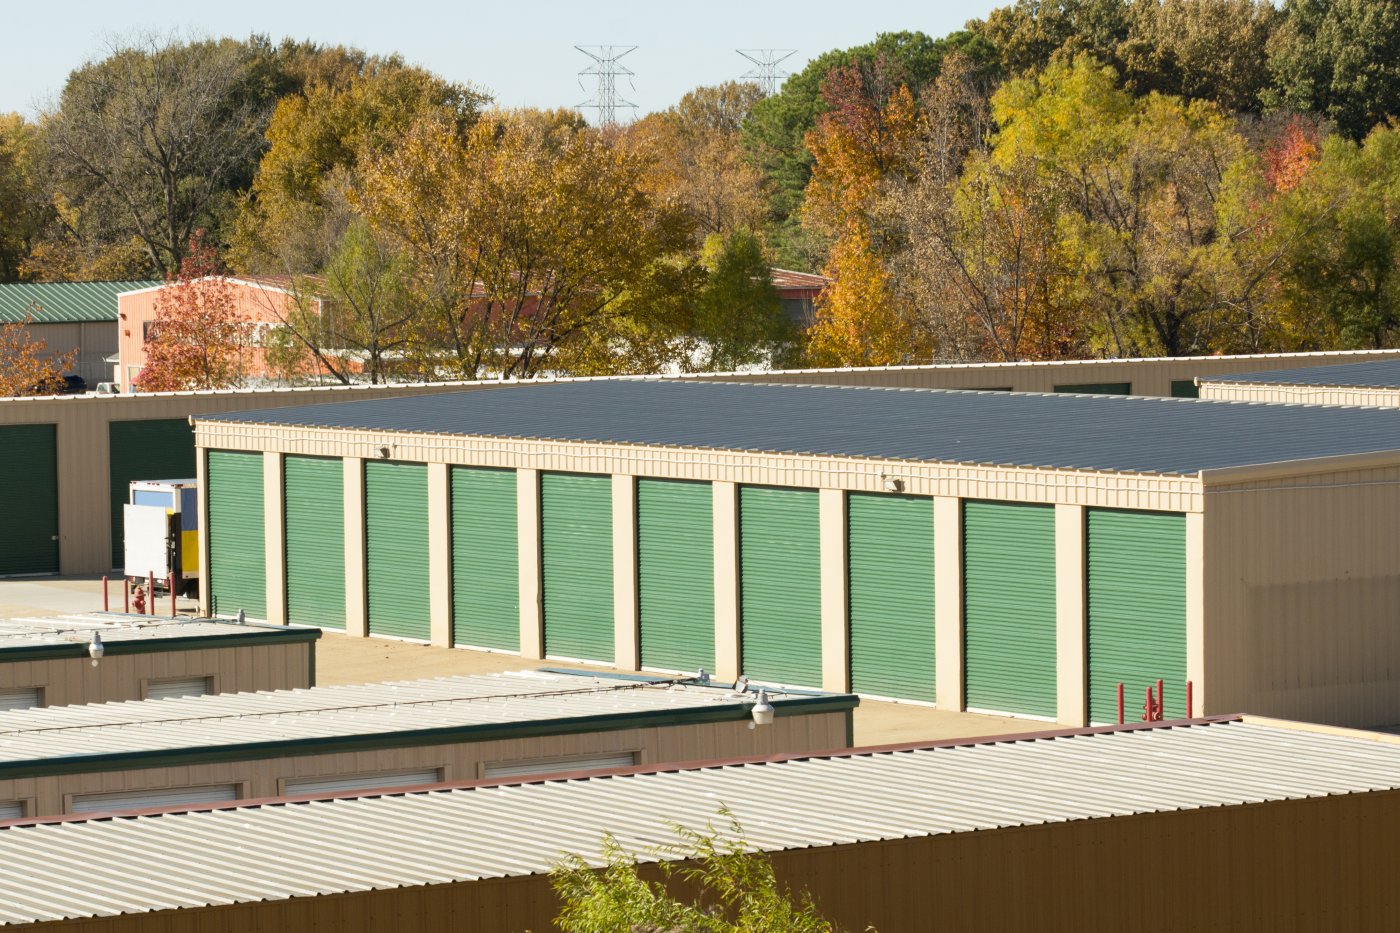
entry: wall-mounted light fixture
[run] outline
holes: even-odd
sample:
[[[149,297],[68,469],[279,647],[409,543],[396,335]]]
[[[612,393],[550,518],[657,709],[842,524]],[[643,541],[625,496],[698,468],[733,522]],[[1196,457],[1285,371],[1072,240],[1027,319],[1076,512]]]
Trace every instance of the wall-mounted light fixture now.
[[[904,489],[904,483],[902,479],[881,473],[882,486],[885,491],[893,493],[901,493]]]
[[[99,660],[105,655],[105,647],[101,639],[99,632],[94,631],[88,648],[88,652],[91,658],[91,663],[93,667],[98,666]]]
[[[380,459],[389,459],[391,452],[391,447],[387,446],[382,446],[377,449],[377,454]]]

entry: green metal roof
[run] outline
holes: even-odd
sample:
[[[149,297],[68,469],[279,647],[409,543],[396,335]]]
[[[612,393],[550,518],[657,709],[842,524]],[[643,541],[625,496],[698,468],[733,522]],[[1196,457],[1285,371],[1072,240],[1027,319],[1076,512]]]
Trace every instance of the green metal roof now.
[[[36,323],[116,322],[118,313],[116,297],[119,293],[157,286],[163,283],[152,280],[140,281],[34,283],[0,283],[0,323],[23,322],[28,316]]]

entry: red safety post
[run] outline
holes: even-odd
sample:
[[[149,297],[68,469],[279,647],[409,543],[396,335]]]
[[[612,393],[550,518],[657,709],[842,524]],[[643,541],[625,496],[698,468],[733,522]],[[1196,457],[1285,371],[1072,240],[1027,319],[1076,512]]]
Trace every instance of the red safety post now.
[[[1144,714],[1143,721],[1151,722],[1154,718],[1153,712],[1154,700],[1153,690],[1150,684],[1145,689],[1145,701],[1143,707]]]
[[[174,583],[174,578],[173,573],[167,577],[167,582],[170,598],[171,617],[175,618],[178,614],[176,596],[176,591]]]
[[[123,610],[125,614],[130,614],[130,580],[124,574],[123,581]]]
[[[1165,717],[1164,694],[1164,685],[1163,680],[1159,679],[1156,686],[1156,720],[1163,720]]]
[[[108,578],[105,574],[102,578],[103,592],[103,612],[109,612],[109,582]]]
[[[1117,686],[1117,702],[1118,724],[1122,725],[1125,721],[1124,684],[1120,681]]]
[[[1192,681],[1188,680],[1185,685],[1185,714],[1188,719],[1193,718],[1193,688]]]
[[[154,578],[153,571],[148,572],[147,598],[149,602],[150,614],[153,615],[156,613],[155,604]]]

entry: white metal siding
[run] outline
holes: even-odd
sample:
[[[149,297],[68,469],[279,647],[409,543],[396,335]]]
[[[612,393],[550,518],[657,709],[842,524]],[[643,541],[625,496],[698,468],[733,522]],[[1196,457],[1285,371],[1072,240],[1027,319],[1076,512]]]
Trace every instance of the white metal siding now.
[[[627,767],[636,764],[635,752],[594,756],[575,756],[534,759],[486,764],[484,771],[484,778],[504,778],[552,773],[623,767]]]
[[[285,796],[310,795],[394,787],[403,787],[439,783],[442,779],[440,769],[420,770],[371,774],[353,775],[285,781],[283,792]]]
[[[237,799],[237,786],[233,784],[211,785],[73,796],[71,807],[72,813],[86,813],[231,801]]]
[[[13,688],[11,689],[0,690],[0,711],[26,709],[42,706],[40,695],[40,688]]]
[[[25,816],[24,805],[21,801],[12,801],[0,801],[0,820],[5,820],[18,819]]]
[[[150,700],[170,699],[205,695],[209,693],[209,679],[205,677],[195,677],[195,678],[148,681],[146,698]]]

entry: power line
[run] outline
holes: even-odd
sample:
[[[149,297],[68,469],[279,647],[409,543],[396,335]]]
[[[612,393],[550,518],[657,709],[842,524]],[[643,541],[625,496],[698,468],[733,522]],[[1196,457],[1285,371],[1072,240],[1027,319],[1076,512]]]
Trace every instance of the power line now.
[[[783,81],[789,76],[788,72],[779,68],[780,63],[796,53],[796,49],[738,49],[736,52],[756,66],[741,76],[745,80],[751,80],[758,84],[765,94],[771,96],[777,92]]]
[[[617,125],[617,110],[631,108],[634,112],[638,105],[617,96],[616,78],[625,76],[635,92],[635,86],[631,80],[635,73],[618,62],[621,58],[635,50],[638,46],[621,46],[601,45],[596,46],[574,46],[577,50],[594,60],[592,64],[578,72],[580,88],[584,87],[582,79],[586,76],[597,77],[597,92],[593,98],[578,105],[580,109],[596,109],[598,115],[597,122],[601,127],[611,127]]]

